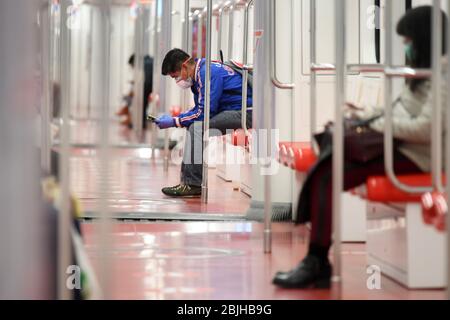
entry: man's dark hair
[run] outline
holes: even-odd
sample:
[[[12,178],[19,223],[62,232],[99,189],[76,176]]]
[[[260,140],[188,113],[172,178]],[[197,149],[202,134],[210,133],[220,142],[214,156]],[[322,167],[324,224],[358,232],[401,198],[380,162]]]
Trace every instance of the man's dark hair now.
[[[128,64],[132,67],[134,67],[135,61],[135,54],[132,54],[129,59],[128,62]]]
[[[191,57],[187,54],[187,53],[180,49],[173,49],[167,53],[164,59],[162,66],[162,75],[166,76],[170,74],[175,72],[180,71],[183,63]]]

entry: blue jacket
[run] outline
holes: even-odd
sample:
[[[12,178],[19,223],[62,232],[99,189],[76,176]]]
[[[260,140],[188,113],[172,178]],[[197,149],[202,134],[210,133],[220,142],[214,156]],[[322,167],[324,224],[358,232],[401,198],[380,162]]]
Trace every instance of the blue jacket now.
[[[211,118],[221,112],[231,110],[242,110],[242,76],[230,68],[214,61],[211,65],[211,105],[210,114]],[[205,93],[206,59],[197,59],[196,64],[194,84],[191,89],[194,95],[195,106],[190,110],[180,115],[176,120],[177,127],[189,127],[194,121],[203,121],[204,117]],[[252,90],[249,86],[248,91],[248,110],[252,111]]]

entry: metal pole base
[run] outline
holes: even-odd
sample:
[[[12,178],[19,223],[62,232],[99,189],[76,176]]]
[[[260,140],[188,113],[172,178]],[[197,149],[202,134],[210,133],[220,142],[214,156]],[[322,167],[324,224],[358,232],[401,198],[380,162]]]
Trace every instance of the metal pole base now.
[[[333,277],[332,275],[331,282],[338,284],[341,284],[342,282],[342,277],[338,275],[334,275]]]
[[[164,158],[164,172],[166,172],[166,174],[169,170],[169,159],[166,155]]]
[[[203,204],[207,204],[208,202],[208,187],[202,186],[202,193],[201,200]]]
[[[264,232],[264,253],[267,254],[271,254],[272,252],[272,231],[269,229],[265,229]]]

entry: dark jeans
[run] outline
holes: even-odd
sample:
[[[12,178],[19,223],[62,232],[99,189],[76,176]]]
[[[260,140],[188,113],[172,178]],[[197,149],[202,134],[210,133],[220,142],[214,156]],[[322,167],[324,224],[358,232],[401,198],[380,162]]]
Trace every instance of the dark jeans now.
[[[332,157],[329,156],[319,162],[309,173],[306,180],[300,196],[298,211],[298,223],[311,222],[311,228],[310,243],[317,246],[330,248],[332,240],[331,238],[332,230]],[[385,175],[384,158],[382,157],[364,164],[358,163],[345,162],[344,180],[344,189],[347,191],[365,183],[368,177],[376,175]],[[398,174],[410,174],[422,172],[413,162],[398,152],[395,152],[395,172]]]
[[[196,121],[188,129],[185,144],[183,162],[181,168],[181,183],[186,185],[197,186],[201,186],[202,182],[203,166],[203,121]],[[242,111],[223,111],[210,119],[210,136],[218,136],[226,134],[228,130],[233,130],[242,128],[241,122],[242,116]],[[250,110],[247,114],[247,128],[251,128],[252,124],[252,113]]]

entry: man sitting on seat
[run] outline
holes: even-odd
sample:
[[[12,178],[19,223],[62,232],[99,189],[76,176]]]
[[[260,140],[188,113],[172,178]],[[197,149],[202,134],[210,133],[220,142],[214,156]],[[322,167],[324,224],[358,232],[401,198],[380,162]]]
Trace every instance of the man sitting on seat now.
[[[181,169],[181,184],[174,187],[165,188],[161,191],[166,195],[173,197],[197,197],[201,196],[203,152],[203,126],[205,98],[206,59],[194,59],[180,49],[174,49],[167,53],[162,66],[162,74],[173,78],[181,89],[191,89],[194,96],[195,106],[190,110],[177,117],[166,115],[159,117],[155,122],[161,130],[173,127],[181,127],[189,129],[185,145],[183,162]],[[213,62],[211,66],[211,93],[210,128],[219,130],[224,135],[228,129],[240,129],[242,113],[242,75],[231,68],[220,63]],[[252,89],[248,88],[248,104],[247,127],[250,128],[252,123]]]

